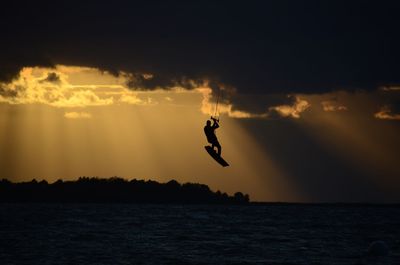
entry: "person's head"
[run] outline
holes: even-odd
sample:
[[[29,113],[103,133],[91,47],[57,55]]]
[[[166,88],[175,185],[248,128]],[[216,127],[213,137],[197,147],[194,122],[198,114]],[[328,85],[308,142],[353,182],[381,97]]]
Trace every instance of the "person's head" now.
[[[207,120],[206,124],[207,126],[211,126],[211,121],[209,120]]]

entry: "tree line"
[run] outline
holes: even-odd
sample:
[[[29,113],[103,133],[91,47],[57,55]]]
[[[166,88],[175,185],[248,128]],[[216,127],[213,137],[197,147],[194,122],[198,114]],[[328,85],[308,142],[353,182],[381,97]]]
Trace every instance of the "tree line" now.
[[[5,179],[0,180],[0,202],[54,202],[77,203],[180,203],[203,204],[244,204],[249,203],[249,196],[240,192],[236,192],[232,197],[219,191],[213,192],[207,185],[195,183],[187,183],[181,184],[174,180],[165,183],[149,180],[138,180],[134,179],[129,181],[125,179],[117,177],[108,178],[86,177],[80,177],[79,179],[71,181],[58,180],[52,184],[44,180],[38,182],[35,179],[29,182],[23,182],[15,183]]]

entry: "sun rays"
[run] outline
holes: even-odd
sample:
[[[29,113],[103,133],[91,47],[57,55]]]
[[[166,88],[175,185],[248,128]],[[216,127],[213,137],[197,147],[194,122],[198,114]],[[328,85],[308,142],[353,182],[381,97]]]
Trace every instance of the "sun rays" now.
[[[348,177],[356,181],[373,186],[383,191],[394,191],[399,182],[394,176],[399,175],[397,149],[399,143],[397,139],[395,120],[381,120],[376,114],[388,99],[388,93],[396,93],[396,89],[378,91],[378,101],[374,94],[338,92],[314,95],[235,95],[247,99],[249,108],[242,108],[228,98],[221,101],[219,107],[221,126],[217,133],[223,148],[223,156],[232,166],[223,169],[208,156],[203,147],[206,143],[203,128],[208,117],[214,114],[216,95],[207,80],[200,82],[189,81],[188,88],[179,83],[172,87],[150,90],[142,89],[134,90],[127,85],[134,78],[154,78],[149,74],[139,76],[122,72],[116,75],[95,68],[59,65],[54,68],[27,67],[22,69],[18,78],[7,84],[1,84],[0,95],[0,164],[2,176],[17,181],[35,178],[54,181],[60,178],[71,179],[82,176],[141,178],[167,181],[173,178],[183,182],[196,182],[207,183],[211,188],[223,190],[232,193],[238,190],[251,194],[253,200],[284,201],[312,201],[314,198],[303,184],[300,176],[308,173],[293,170],[303,170],[301,166],[292,167],[298,157],[292,152],[283,157],[278,155],[280,146],[267,144],[288,136],[296,138],[295,134],[308,135],[326,152],[335,155],[358,170],[362,175]],[[272,125],[268,130],[275,130],[276,122],[283,119],[294,126],[290,132],[279,131],[268,133],[269,137],[256,137],[243,120]],[[264,97],[272,102],[257,111],[252,110],[253,101],[259,104]],[[297,150],[295,145],[293,151],[307,156],[308,149]],[[304,168],[312,168],[313,162],[309,160]]]
[[[246,131],[234,118],[247,116],[244,112],[233,111],[231,105],[221,104],[222,126],[218,133],[224,148],[224,154],[233,165],[227,170],[223,170],[204,152],[205,139],[203,133],[203,127],[213,105],[211,96],[212,90],[202,83],[195,90],[178,87],[148,91],[133,91],[126,86],[126,75],[115,76],[93,68],[58,66],[54,69],[42,68],[24,68],[17,79],[9,84],[3,85],[2,102],[1,129],[3,154],[2,165],[4,176],[15,180],[24,180],[34,178],[54,181],[59,178],[70,179],[85,175],[90,176],[110,177],[116,175],[129,178],[141,178],[167,181],[173,178],[185,182],[201,182],[209,184],[213,189],[220,189],[232,193],[240,189],[244,192],[251,193],[255,200],[283,198],[283,194],[295,194],[284,182],[283,173],[257,145]]]

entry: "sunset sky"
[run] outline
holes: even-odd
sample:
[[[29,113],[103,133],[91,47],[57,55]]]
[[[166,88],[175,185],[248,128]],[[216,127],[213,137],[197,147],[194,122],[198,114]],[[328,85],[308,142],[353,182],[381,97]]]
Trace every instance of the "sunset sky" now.
[[[163,1],[150,3],[111,1],[107,3],[38,3],[6,5],[0,18],[2,33],[0,48],[0,176],[14,181],[75,179],[80,176],[119,177],[165,181],[193,182],[207,184],[212,189],[231,193],[241,191],[250,195],[252,201],[324,202],[400,202],[400,68],[399,5],[383,1],[372,4],[361,1],[250,1],[235,3],[228,1],[195,1],[191,2]],[[222,155],[231,165],[223,169],[206,153],[203,146],[207,144],[203,131],[206,120],[214,113],[218,93],[220,96],[219,111],[221,122],[217,134],[222,147]]]

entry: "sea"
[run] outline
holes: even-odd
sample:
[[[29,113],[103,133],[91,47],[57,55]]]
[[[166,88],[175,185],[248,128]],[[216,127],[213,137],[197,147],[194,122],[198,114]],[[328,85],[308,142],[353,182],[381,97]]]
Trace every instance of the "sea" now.
[[[344,264],[360,265],[365,264],[400,264],[400,208],[396,206],[362,205],[312,205],[290,204],[236,205],[131,204],[4,204],[0,205],[0,265],[19,264],[36,265],[57,264],[64,265],[97,264],[123,265],[134,264],[268,264],[274,265],[281,264],[289,265]]]

